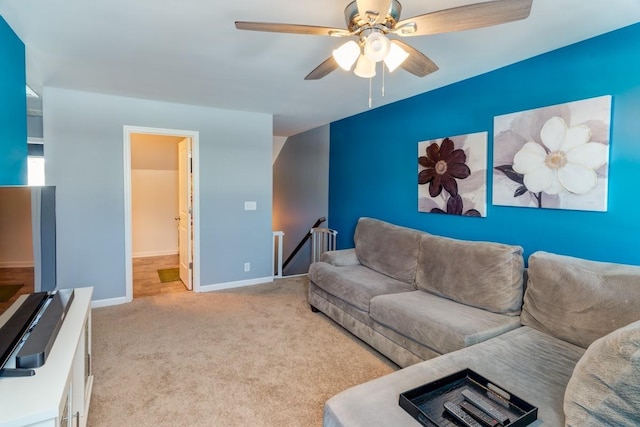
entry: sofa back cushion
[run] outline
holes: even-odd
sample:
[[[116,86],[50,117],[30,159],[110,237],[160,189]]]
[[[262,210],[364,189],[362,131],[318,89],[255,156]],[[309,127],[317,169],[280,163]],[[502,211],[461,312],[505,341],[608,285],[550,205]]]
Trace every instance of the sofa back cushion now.
[[[529,257],[528,280],[521,319],[521,323],[586,349],[593,341],[623,326],[640,319],[640,267],[627,265],[592,261],[542,252],[535,252]]]
[[[577,364],[565,390],[564,402],[565,424],[570,427],[605,426],[637,426],[640,419],[640,320],[616,330],[592,343]]]
[[[416,276],[416,284],[417,288],[461,303],[506,315],[519,315],[522,306],[524,263],[522,247],[490,242],[465,241],[425,234],[421,238],[419,261]]]
[[[416,272],[420,238],[423,233],[419,231],[395,225],[375,219],[363,217],[359,219],[354,236],[356,254],[361,264],[373,270],[391,277],[397,280],[413,285]]]

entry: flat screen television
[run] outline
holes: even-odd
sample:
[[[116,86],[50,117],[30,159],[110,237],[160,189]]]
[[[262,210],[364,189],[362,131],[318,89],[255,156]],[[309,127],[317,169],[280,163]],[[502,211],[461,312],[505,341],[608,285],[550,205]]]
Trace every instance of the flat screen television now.
[[[12,269],[22,269],[33,268],[33,292],[51,291],[57,288],[56,271],[56,229],[55,206],[55,186],[0,186],[0,285],[12,280],[7,275],[3,276],[2,271],[8,272]]]

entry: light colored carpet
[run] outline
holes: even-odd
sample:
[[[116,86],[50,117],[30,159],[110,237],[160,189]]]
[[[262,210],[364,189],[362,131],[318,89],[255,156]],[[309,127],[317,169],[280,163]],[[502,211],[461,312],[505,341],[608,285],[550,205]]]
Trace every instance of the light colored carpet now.
[[[135,299],[132,303],[93,310],[93,372],[95,376],[88,425],[92,427],[113,426],[321,426],[324,401],[346,388],[395,371],[397,367],[321,314],[311,312],[307,300],[308,279],[303,276],[278,280],[271,284],[207,293],[187,292]]]

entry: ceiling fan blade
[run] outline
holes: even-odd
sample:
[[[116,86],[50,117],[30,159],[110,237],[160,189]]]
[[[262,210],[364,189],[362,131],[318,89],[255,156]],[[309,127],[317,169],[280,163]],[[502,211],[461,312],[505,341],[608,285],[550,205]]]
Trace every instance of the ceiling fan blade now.
[[[335,59],[331,56],[323,62],[312,71],[305,77],[305,80],[317,80],[322,78],[339,68],[339,66]]]
[[[319,35],[339,37],[350,36],[351,34],[348,30],[344,29],[328,27],[315,26],[291,24],[255,22],[241,21],[236,21],[235,25],[237,29],[244,30],[270,32],[286,33],[312,35]]]
[[[495,0],[486,2],[457,7],[429,13],[400,21],[396,25],[394,31],[398,36],[414,36],[435,34],[479,28],[525,19],[529,16],[533,0]]]
[[[396,44],[408,53],[409,57],[400,65],[401,68],[419,77],[423,77],[438,70],[439,68],[434,62],[422,53],[408,44],[398,40],[392,40],[391,43]]]
[[[356,3],[358,12],[361,18],[370,23],[380,23],[384,21],[391,8],[392,0],[357,0]]]

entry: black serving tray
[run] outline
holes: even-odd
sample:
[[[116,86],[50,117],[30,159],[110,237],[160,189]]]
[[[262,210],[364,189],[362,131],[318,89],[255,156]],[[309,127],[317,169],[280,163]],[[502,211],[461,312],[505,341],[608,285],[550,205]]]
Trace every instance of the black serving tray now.
[[[473,371],[468,368],[435,381],[423,385],[400,394],[399,405],[423,425],[429,427],[457,427],[461,425],[454,421],[445,414],[443,404],[448,400],[458,404],[464,401],[461,392],[465,389],[469,389],[488,398],[497,409],[509,416],[510,422],[506,426],[513,427],[526,427],[537,419],[537,408]]]

